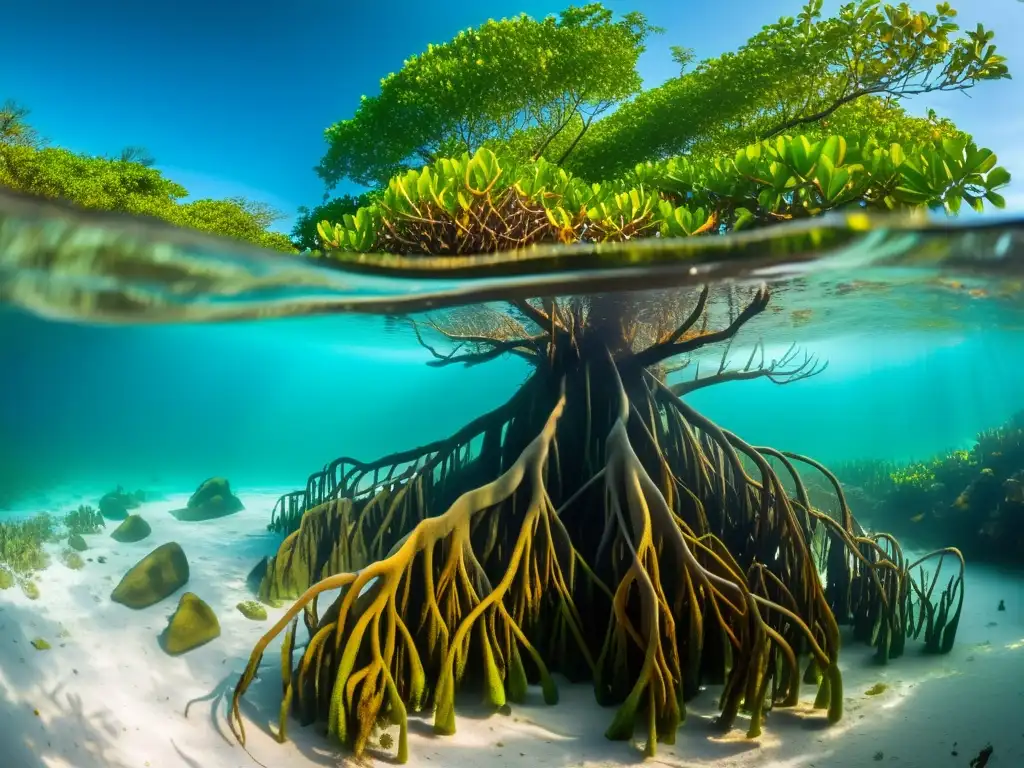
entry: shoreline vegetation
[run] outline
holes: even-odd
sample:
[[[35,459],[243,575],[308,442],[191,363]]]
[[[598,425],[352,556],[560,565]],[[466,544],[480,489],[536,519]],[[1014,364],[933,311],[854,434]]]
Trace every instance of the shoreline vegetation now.
[[[844,714],[843,634],[870,648],[878,665],[897,660],[915,643],[927,654],[950,654],[959,629],[965,597],[965,560],[954,539],[917,558],[892,535],[862,526],[837,475],[811,457],[749,443],[703,416],[686,401],[693,388],[758,377],[783,385],[823,373],[825,366],[809,358],[755,359],[671,386],[667,378],[712,347],[724,348],[773,301],[768,286],[734,290],[708,284],[649,306],[630,293],[534,298],[410,320],[433,366],[474,366],[511,354],[528,361],[531,373],[508,402],[443,439],[371,461],[340,456],[276,503],[269,528],[285,537],[275,555],[259,563],[247,579],[265,599],[292,603],[255,646],[231,699],[231,730],[246,745],[243,700],[271,643],[282,642],[279,742],[287,739],[290,722],[312,725],[360,757],[392,725],[399,735],[379,744],[401,762],[409,760],[409,716],[431,711],[435,734],[454,734],[458,692],[474,691],[492,712],[506,712],[538,689],[549,706],[560,698],[556,678],[591,685],[597,703],[612,710],[605,737],[640,744],[646,757],[673,743],[690,705],[705,686],[722,686],[716,725],[723,733],[742,723],[753,740],[774,710],[797,708],[807,689],[822,720],[834,725]],[[659,31],[637,12],[616,16],[599,3],[568,8],[556,17],[493,20],[408,59],[326,135],[328,147],[318,171],[330,189],[345,181],[370,189],[301,213],[293,245],[267,233],[269,212],[240,201],[179,203],[185,192],[135,157],[89,159],[42,147],[25,127],[0,146],[0,182],[47,194],[77,194],[81,204],[122,209],[330,259],[371,251],[426,255],[492,252],[534,243],[704,236],[817,216],[829,211],[1001,208],[1010,173],[947,119],[907,115],[901,99],[1010,77],[988,29],[962,32],[946,2],[932,12],[862,0],[824,18],[821,0],[810,0],[796,14],[765,27],[736,52],[698,63],[686,48],[672,48],[680,75],[642,92],[636,60]],[[206,616],[210,607],[184,597],[178,612]],[[214,615],[201,643],[220,634]]]

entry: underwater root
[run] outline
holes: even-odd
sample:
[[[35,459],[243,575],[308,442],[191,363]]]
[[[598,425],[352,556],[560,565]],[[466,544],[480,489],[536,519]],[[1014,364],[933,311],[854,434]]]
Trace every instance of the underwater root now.
[[[281,658],[285,689],[278,738],[284,740],[288,713],[293,696],[300,711],[317,717],[326,713],[329,733],[361,754],[376,724],[384,717],[400,727],[398,755],[401,762],[407,758],[406,703],[417,712],[428,699],[426,665],[434,672],[435,726],[441,732],[454,732],[454,690],[466,667],[471,630],[476,629],[485,666],[488,697],[494,706],[504,706],[506,680],[512,701],[525,697],[527,682],[518,646],[523,648],[540,670],[547,699],[553,704],[558,695],[543,662],[520,628],[536,599],[555,577],[550,548],[541,583],[534,539],[542,522],[550,529],[553,510],[543,486],[543,474],[556,423],[564,405],[564,396],[550,415],[543,431],[502,476],[490,484],[462,495],[445,514],[422,521],[388,558],[372,564],[358,574],[339,574],[312,586],[257,645],[234,694],[232,728],[242,744],[246,740],[238,706],[270,641],[290,623]],[[475,516],[509,499],[527,478],[533,490],[505,577],[493,588],[469,546],[470,525]],[[343,589],[335,605],[315,631],[294,677],[291,672],[291,651],[298,617],[326,590]],[[519,575],[518,603],[510,608],[503,600]],[[439,549],[445,563],[435,580],[433,559]],[[418,614],[419,622],[412,628],[405,622]]]
[[[618,393],[617,414],[605,442],[604,467],[579,490],[600,490],[605,503],[601,546],[590,564],[575,547],[562,513],[577,497],[556,509],[546,488],[556,428],[566,404],[564,388],[538,435],[497,480],[461,495],[444,514],[422,520],[386,557],[361,571],[329,577],[309,588],[255,647],[232,698],[232,730],[243,745],[246,737],[238,707],[271,640],[285,631],[281,664],[284,691],[277,739],[285,739],[288,716],[294,708],[303,724],[326,721],[327,733],[362,755],[377,728],[398,725],[397,759],[407,760],[407,715],[432,703],[435,731],[446,735],[455,732],[455,693],[469,679],[480,686],[485,702],[495,709],[524,700],[531,680],[539,683],[546,703],[555,704],[558,694],[551,672],[580,659],[601,703],[620,705],[605,735],[611,739],[631,739],[639,721],[647,732],[646,754],[653,755],[658,742],[671,743],[710,658],[719,658],[725,675],[719,724],[729,730],[742,708],[750,717],[748,736],[758,736],[766,707],[796,705],[802,680],[797,659],[809,652],[818,692],[816,703],[834,723],[842,715],[842,681],[838,666],[838,631],[815,574],[804,568],[800,578],[759,565],[744,571],[722,541],[710,532],[695,532],[666,498],[666,487],[681,486],[669,467],[660,487],[637,454],[627,427],[636,412],[612,363]],[[296,668],[292,652],[300,613],[311,637]],[[317,596],[336,588],[342,591],[323,617],[317,617]],[[794,510],[789,508],[790,539],[802,536]],[[765,485],[778,481],[766,464]],[[645,427],[646,440],[658,437]]]

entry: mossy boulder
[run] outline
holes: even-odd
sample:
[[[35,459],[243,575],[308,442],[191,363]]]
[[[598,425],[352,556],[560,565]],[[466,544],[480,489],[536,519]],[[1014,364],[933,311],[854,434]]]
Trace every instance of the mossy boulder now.
[[[246,618],[255,621],[265,621],[267,618],[267,612],[265,607],[256,601],[249,600],[238,603],[236,607]]]
[[[232,494],[228,480],[219,476],[204,480],[190,498],[185,508],[172,510],[171,514],[177,519],[183,521],[201,521],[215,519],[235,513],[245,508],[242,502]]]
[[[99,502],[99,511],[103,517],[113,520],[123,520],[127,515],[129,510],[138,508],[145,499],[144,491],[126,492],[120,484],[115,490],[104,495]]]
[[[82,535],[78,533],[72,533],[68,539],[68,546],[72,549],[79,552],[84,551],[89,548]]]
[[[154,604],[169,596],[188,582],[189,576],[189,564],[181,547],[175,542],[168,542],[155,549],[128,571],[111,594],[112,600],[134,609],[142,609]]]
[[[207,643],[220,635],[220,625],[214,610],[194,593],[186,592],[181,597],[177,607],[160,639],[162,647],[168,654],[175,655],[181,654]]]
[[[131,543],[140,541],[149,536],[152,531],[151,527],[139,514],[132,514],[125,518],[121,524],[111,533],[111,538],[122,543]]]
[[[101,515],[106,518],[112,520],[123,520],[128,516],[126,500],[123,495],[115,491],[106,494],[100,499],[98,504]]]
[[[0,590],[5,590],[14,586],[15,582],[14,574],[9,570],[0,566]]]

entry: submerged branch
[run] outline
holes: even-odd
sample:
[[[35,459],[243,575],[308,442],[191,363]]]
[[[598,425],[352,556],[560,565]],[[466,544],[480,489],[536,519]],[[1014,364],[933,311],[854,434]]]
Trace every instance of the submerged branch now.
[[[765,309],[770,299],[770,293],[767,285],[762,285],[750,302],[729,326],[721,330],[702,334],[683,341],[667,341],[656,344],[634,355],[631,361],[633,365],[644,368],[648,368],[674,356],[693,352],[705,346],[728,340],[738,332],[740,328]]]
[[[724,356],[717,372],[708,376],[701,377],[698,372],[692,380],[674,384],[669,387],[674,395],[681,396],[702,388],[732,381],[750,380],[760,378],[766,378],[773,383],[780,385],[789,384],[815,376],[825,371],[828,366],[828,361],[820,362],[817,356],[804,353],[802,360],[797,359],[797,350],[795,342],[782,357],[765,365],[763,361],[764,353],[762,342],[757,342],[747,363],[742,369],[727,370],[727,364]],[[762,360],[757,366],[753,366],[753,359],[760,350]]]

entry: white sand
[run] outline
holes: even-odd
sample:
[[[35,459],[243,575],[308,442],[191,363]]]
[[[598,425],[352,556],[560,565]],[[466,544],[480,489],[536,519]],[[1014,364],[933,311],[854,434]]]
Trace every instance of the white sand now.
[[[278,492],[240,494],[247,510],[233,516],[203,523],[179,523],[166,511],[185,504],[187,493],[145,504],[140,511],[154,530],[142,543],[118,544],[107,533],[86,537],[91,548],[82,555],[94,559],[78,572],[68,569],[57,560],[37,578],[42,597],[32,602],[16,587],[0,593],[0,765],[4,768],[194,768],[247,767],[255,765],[232,738],[225,714],[234,684],[256,640],[284,610],[270,611],[270,622],[249,622],[234,607],[249,597],[244,578],[260,556],[273,552],[278,539],[264,530]],[[681,766],[842,768],[880,763],[899,767],[965,766],[988,742],[995,748],[988,768],[1024,767],[1024,578],[1004,576],[979,566],[969,569],[965,610],[955,649],[946,657],[923,657],[918,643],[910,643],[907,655],[882,668],[870,664],[871,650],[848,642],[844,652],[846,714],[839,724],[825,728],[821,713],[777,710],[769,715],[761,738],[745,740],[745,723],[724,738],[710,728],[717,691],[707,691],[695,701],[673,747],[661,745],[651,764]],[[641,763],[639,744],[609,743],[602,735],[614,713],[596,706],[590,688],[563,684],[559,705],[546,708],[535,692],[533,704],[514,708],[512,716],[479,716],[463,706],[455,737],[432,737],[429,719],[411,723],[410,766],[583,766],[591,768]],[[177,658],[166,655],[156,642],[181,593],[140,612],[109,601],[110,592],[129,567],[159,544],[178,540],[190,560],[191,577],[187,587],[216,609],[223,629],[220,638]],[[276,723],[280,699],[279,642],[265,655],[263,678],[255,682],[243,705],[251,754],[271,768],[341,765],[351,759],[309,729],[290,721],[290,741],[280,745],[267,733],[267,722]],[[37,635],[49,640],[53,649],[38,652],[29,643]],[[876,682],[888,683],[887,692],[870,698],[864,692]],[[88,499],[70,498],[51,509],[62,513]],[[1007,611],[995,611],[1002,598]]]

